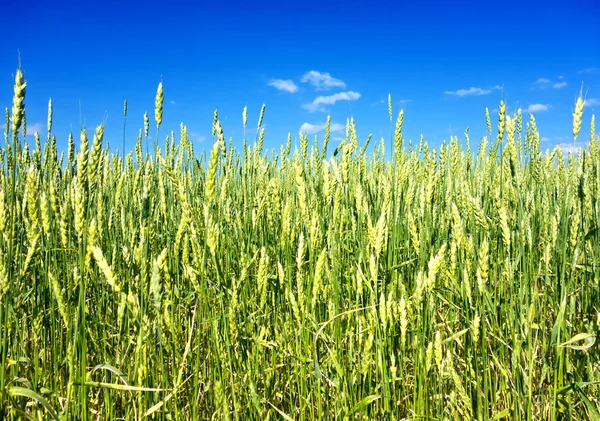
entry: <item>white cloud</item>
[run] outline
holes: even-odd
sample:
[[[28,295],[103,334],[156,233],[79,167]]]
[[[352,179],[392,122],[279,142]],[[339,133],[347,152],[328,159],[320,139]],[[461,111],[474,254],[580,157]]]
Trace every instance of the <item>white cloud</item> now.
[[[545,142],[550,141],[550,138],[546,137],[542,137],[540,140],[542,141],[540,142]]]
[[[564,75],[563,77],[562,75],[557,78],[561,80],[564,79]]]
[[[573,153],[573,155],[575,155],[579,152],[580,152],[588,146],[588,143],[579,143],[575,145],[572,143],[560,143],[559,145],[564,155],[568,155],[569,153]]]
[[[589,98],[584,101],[584,105],[585,107],[589,107],[600,106],[600,100],[595,98]]]
[[[548,111],[550,107],[550,105],[540,104],[532,104],[524,111],[530,113],[543,112]]]
[[[551,80],[550,80],[546,78],[538,78],[535,83],[535,84],[540,85],[546,85],[551,83]]]
[[[327,90],[336,87],[341,88],[345,88],[346,84],[341,80],[333,77],[328,73],[322,73],[318,71],[312,70],[303,75],[301,79],[301,83],[310,83],[317,90]]]
[[[585,68],[577,72],[579,74],[594,73],[598,73],[600,72],[600,68],[594,67],[587,67],[589,68]]]
[[[490,89],[495,90],[500,90],[504,89],[504,86],[502,85],[495,85],[491,87],[490,88]]]
[[[470,87],[469,89],[460,89],[456,91],[446,91],[443,93],[450,95],[455,95],[461,97],[473,95],[485,95],[491,93],[491,90],[487,89],[483,89],[474,87]]]
[[[36,132],[40,134],[46,131],[47,131],[47,126],[44,124],[39,122],[32,125],[27,125],[27,135],[34,135]]]
[[[562,88],[566,86],[567,86],[567,82],[563,81],[564,82],[558,82],[553,84],[553,88],[558,89]]]
[[[190,133],[190,136],[193,141],[200,143],[204,142],[206,140],[205,136],[202,136],[196,133],[192,133],[194,132]]]
[[[315,134],[325,129],[327,123],[323,123],[311,124],[306,122],[300,127],[299,131],[308,134]],[[330,123],[330,132],[338,132],[344,130],[345,126],[341,124],[337,123]]]
[[[289,92],[290,93],[294,93],[298,91],[298,86],[291,80],[274,79],[270,81],[269,80],[268,86],[272,86],[281,91]]]
[[[356,100],[361,97],[360,93],[352,91],[342,92],[327,96],[319,96],[312,101],[314,102],[307,104],[301,105],[310,112],[320,111],[324,111],[324,107],[321,105],[332,105],[339,101],[347,101]]]
[[[171,100],[170,103],[171,105],[175,105],[175,101],[173,100]]]

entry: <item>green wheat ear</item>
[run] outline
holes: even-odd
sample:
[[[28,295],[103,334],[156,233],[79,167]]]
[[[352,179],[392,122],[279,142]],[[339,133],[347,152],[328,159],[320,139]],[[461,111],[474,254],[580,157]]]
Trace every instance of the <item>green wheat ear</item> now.
[[[163,112],[163,102],[164,100],[163,85],[161,81],[158,86],[156,95],[155,100],[155,119],[157,127],[158,128],[162,124]]]

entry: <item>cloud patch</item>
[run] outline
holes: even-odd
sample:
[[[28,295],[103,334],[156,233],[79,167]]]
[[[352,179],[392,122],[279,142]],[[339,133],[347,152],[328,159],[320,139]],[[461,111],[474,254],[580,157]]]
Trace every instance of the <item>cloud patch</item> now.
[[[306,122],[300,127],[299,131],[308,135],[315,134],[319,132],[324,130],[326,126],[325,122],[321,123],[313,124]],[[330,123],[330,132],[339,132],[345,129],[345,125],[338,123]]]
[[[600,100],[595,98],[589,98],[584,101],[584,106],[587,107],[591,107],[600,106]]]
[[[532,91],[536,87],[542,89],[550,88],[551,87],[555,89],[560,89],[568,85],[566,81],[564,81],[564,76],[560,76],[557,78],[561,81],[555,82],[547,78],[539,78],[533,83],[534,87],[533,86]]]
[[[461,97],[468,96],[474,96],[485,95],[491,93],[491,90],[487,89],[478,88],[474,87],[471,87],[467,89],[461,89],[454,91],[445,91],[444,93],[448,95],[453,95]]]
[[[314,87],[318,91],[324,90],[328,90],[332,88],[346,88],[346,84],[341,80],[333,77],[328,73],[323,73],[315,70],[311,70],[303,75],[301,79],[301,83],[308,83]]]
[[[600,68],[596,67],[589,67],[587,68],[582,69],[576,73],[580,74],[591,74],[600,73]]]
[[[569,155],[567,154],[572,153],[574,155],[583,151],[583,149],[584,149],[589,146],[589,143],[586,143],[574,145],[573,143],[560,143],[559,145],[564,155]]]
[[[301,105],[310,112],[321,111],[325,111],[324,105],[333,105],[339,101],[348,101],[357,100],[361,97],[360,93],[352,91],[345,92],[341,92],[327,96],[319,96],[312,101],[312,103]]]
[[[193,132],[191,133],[190,134],[190,138],[194,141],[200,143],[204,142],[206,139],[206,137]]]
[[[290,93],[294,93],[298,91],[299,90],[298,86],[291,80],[273,79],[269,81],[268,85],[274,87],[278,90]]]
[[[40,122],[39,122],[32,125],[27,125],[27,131],[26,135],[32,136],[33,135],[37,132],[37,133],[41,134],[42,132],[47,130],[47,126],[44,124]]]
[[[536,103],[538,104],[530,104],[525,111],[525,112],[532,113],[545,112],[549,110],[550,106],[551,105],[542,104]]]

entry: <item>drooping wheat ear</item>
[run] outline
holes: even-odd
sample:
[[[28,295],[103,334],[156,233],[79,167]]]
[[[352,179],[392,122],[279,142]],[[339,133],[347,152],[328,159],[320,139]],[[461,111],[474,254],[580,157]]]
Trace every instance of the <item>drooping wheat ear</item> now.
[[[20,68],[18,68],[16,74],[15,78],[14,91],[12,113],[11,126],[13,141],[16,141],[18,135],[18,131],[22,124],[24,119],[24,111],[25,109],[24,102],[26,90],[26,82]]]
[[[573,114],[573,130],[574,142],[576,141],[580,131],[581,127],[584,104],[585,104],[581,94],[581,92],[577,99],[575,106],[575,110]]]
[[[260,114],[259,117],[258,124],[257,128],[261,128],[264,116],[266,105],[267,104],[263,104],[261,108]]]
[[[105,277],[107,283],[117,295],[121,292],[121,286],[118,284],[116,276],[112,268],[108,263],[105,258],[101,249],[94,245],[89,245],[88,250],[93,256],[98,266],[98,267]]]
[[[157,126],[158,129],[162,123],[163,111],[163,103],[164,99],[163,86],[162,82],[163,81],[159,82],[155,99],[155,119]]]
[[[392,102],[392,98],[391,94],[388,94],[388,112],[390,120],[391,121],[392,121],[393,115]]]
[[[145,138],[148,138],[149,134],[149,117],[146,111],[144,114],[144,134]]]
[[[394,152],[398,157],[403,141],[402,129],[404,116],[404,111],[403,109],[399,111],[398,118],[397,118],[395,131],[394,138]]]

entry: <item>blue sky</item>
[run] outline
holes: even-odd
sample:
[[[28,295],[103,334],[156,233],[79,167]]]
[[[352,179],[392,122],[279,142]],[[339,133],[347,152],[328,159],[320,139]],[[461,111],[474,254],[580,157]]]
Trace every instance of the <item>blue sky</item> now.
[[[106,138],[113,149],[121,146],[123,99],[128,98],[127,148],[132,148],[145,111],[152,117],[157,82],[164,81],[165,103],[161,139],[172,129],[178,134],[180,121],[187,125],[197,151],[210,147],[213,110],[218,107],[226,137],[242,145],[242,107],[249,106],[249,126],[255,128],[261,105],[265,103],[266,148],[278,148],[290,131],[295,140],[300,129],[323,137],[322,127],[329,113],[334,123],[333,139],[340,138],[346,118],[354,116],[361,142],[372,132],[376,140],[383,136],[389,145],[390,125],[387,110],[387,94],[392,93],[395,116],[402,105],[405,110],[404,136],[417,141],[421,133],[435,146],[452,133],[461,136],[468,125],[473,143],[485,134],[485,106],[494,111],[502,97],[510,109],[534,110],[545,148],[572,142],[571,123],[574,100],[582,86],[587,99],[581,140],[588,141],[590,112],[600,109],[600,2],[596,0],[493,2],[479,0],[388,2],[345,0],[255,3],[219,2],[139,2],[43,1],[19,0],[4,5],[0,21],[0,106],[10,107],[18,52],[28,84],[26,102],[29,131],[46,132],[47,99],[52,98],[54,109],[54,129],[60,146],[65,147],[68,132],[79,133],[80,115],[90,130],[107,117]]]

